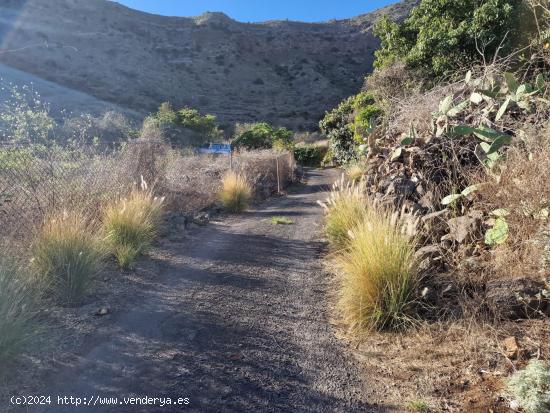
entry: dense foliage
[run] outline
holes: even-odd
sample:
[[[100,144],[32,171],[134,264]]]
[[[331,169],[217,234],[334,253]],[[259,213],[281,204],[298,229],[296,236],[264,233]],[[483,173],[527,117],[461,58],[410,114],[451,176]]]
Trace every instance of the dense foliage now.
[[[354,107],[355,111],[353,124],[354,132],[354,138],[357,143],[363,143],[377,123],[378,119],[382,114],[382,110],[375,102],[374,97],[370,94],[363,92],[357,95],[354,100]]]
[[[321,130],[329,139],[331,151],[336,161],[341,164],[347,163],[355,159],[355,150],[354,133],[350,122],[354,109],[354,97],[349,97],[340,103],[338,107],[326,113],[324,118],[320,122],[319,126]]]
[[[358,146],[364,143],[371,132],[378,122],[383,113],[382,109],[377,105],[373,96],[368,93],[362,92],[357,95],[349,97],[340,103],[338,107],[326,113],[324,118],[320,121],[320,129],[326,135],[330,142],[330,147],[335,159],[338,164],[347,164],[357,159],[358,153]]]
[[[277,148],[287,148],[291,147],[293,143],[291,131],[285,128],[277,128],[267,123],[263,122],[249,125],[246,126],[243,131],[238,132],[232,142],[235,147],[250,150]]]
[[[223,134],[218,126],[216,117],[210,114],[202,115],[197,109],[186,107],[175,111],[169,102],[165,102],[160,105],[159,110],[151,116],[162,125],[174,126],[184,128],[197,133],[201,135],[202,137],[210,139],[217,139],[221,138]]]
[[[294,155],[296,160],[300,165],[305,166],[311,166],[316,167],[320,166],[323,160],[327,153],[327,148],[322,146],[316,145],[307,144],[294,147]]]
[[[520,0],[422,0],[403,23],[399,24],[384,18],[376,25],[375,33],[381,38],[381,47],[376,53],[375,66],[379,68],[386,66],[397,60],[404,60],[410,68],[419,69],[429,75],[445,75],[459,67],[463,67],[481,58],[480,50],[490,61],[498,49],[504,55],[512,49],[520,38],[520,18],[524,10],[524,2]]]

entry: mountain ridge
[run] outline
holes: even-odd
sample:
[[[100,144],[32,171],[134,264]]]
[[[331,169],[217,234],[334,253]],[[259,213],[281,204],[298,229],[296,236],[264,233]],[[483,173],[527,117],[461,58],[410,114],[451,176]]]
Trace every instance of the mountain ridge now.
[[[164,101],[170,101],[176,106],[191,106],[215,115],[224,123],[245,122],[263,120],[297,129],[313,129],[324,112],[344,97],[354,93],[361,87],[363,75],[372,70],[373,55],[379,43],[369,30],[376,19],[385,13],[397,19],[404,17],[416,2],[410,0],[350,19],[321,23],[274,21],[255,23],[239,22],[220,12],[213,12],[193,17],[168,17],[141,12],[108,0],[6,0],[0,7],[0,39],[4,53],[0,53],[0,62],[27,73],[145,115]]]

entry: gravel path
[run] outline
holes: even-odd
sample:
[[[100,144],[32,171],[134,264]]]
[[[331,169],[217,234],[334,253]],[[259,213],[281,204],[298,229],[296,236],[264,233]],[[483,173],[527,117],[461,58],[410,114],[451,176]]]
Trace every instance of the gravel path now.
[[[327,300],[330,278],[322,268],[321,254],[324,247],[320,239],[321,208],[315,203],[336,177],[336,171],[313,171],[308,172],[307,184],[294,186],[286,197],[272,198],[245,214],[186,231],[173,228],[153,256],[153,269],[118,310],[115,302],[109,319],[85,343],[76,361],[53,373],[41,393],[79,396],[88,400],[98,396],[132,397],[137,396],[189,398],[189,404],[182,406],[118,406],[73,407],[50,406],[41,410],[29,408],[28,412],[133,412],[160,413],[188,411],[197,412],[355,412],[388,411],[383,406],[370,406],[366,400],[371,392],[364,380],[367,375],[353,359],[343,342],[337,339],[330,324]],[[275,215],[294,219],[294,225],[273,225],[269,219]]]

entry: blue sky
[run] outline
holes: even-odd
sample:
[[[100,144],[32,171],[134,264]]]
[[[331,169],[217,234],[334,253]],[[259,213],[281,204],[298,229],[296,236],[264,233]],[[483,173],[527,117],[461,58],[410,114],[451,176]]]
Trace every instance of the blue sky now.
[[[396,2],[396,0],[283,0],[115,0],[118,2],[132,8],[152,13],[171,16],[193,16],[201,14],[206,11],[222,11],[234,19],[244,22],[255,22],[276,19],[287,19],[312,22],[324,21],[335,18],[339,19],[356,16]]]

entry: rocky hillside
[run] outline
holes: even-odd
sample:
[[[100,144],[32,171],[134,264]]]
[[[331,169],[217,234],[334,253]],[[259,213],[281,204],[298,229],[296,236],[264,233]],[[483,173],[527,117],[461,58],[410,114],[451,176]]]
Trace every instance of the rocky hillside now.
[[[264,120],[296,128],[307,128],[315,126],[323,112],[360,88],[364,74],[372,69],[373,54],[379,44],[369,29],[382,14],[389,14],[396,18],[404,17],[416,1],[411,0],[351,19],[314,24],[285,21],[275,21],[260,23],[240,23],[221,13],[207,13],[195,18],[165,17],[142,13],[105,0],[3,0],[0,5],[0,62],[19,70],[130,110],[145,113],[153,110],[163,101],[170,101],[177,106],[189,105],[217,115],[224,122]]]

